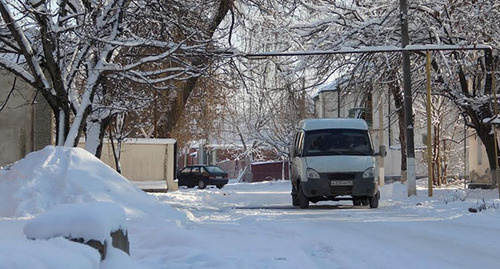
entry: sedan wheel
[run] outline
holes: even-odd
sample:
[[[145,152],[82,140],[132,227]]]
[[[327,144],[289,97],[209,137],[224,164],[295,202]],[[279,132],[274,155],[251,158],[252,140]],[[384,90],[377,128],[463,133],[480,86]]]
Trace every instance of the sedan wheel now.
[[[216,185],[217,188],[220,189],[224,187],[224,184],[220,184]]]
[[[201,189],[205,189],[206,187],[206,185],[204,181],[203,180],[199,180],[198,184],[198,188]]]

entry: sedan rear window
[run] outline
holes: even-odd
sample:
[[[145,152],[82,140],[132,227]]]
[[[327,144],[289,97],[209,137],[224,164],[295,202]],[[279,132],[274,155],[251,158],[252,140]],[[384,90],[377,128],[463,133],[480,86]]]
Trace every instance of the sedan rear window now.
[[[191,169],[191,167],[187,167],[183,169],[182,169],[180,173],[184,173],[182,174],[186,173],[190,173]]]
[[[216,166],[207,166],[204,168],[210,172],[208,173],[225,173],[225,171],[220,168]]]

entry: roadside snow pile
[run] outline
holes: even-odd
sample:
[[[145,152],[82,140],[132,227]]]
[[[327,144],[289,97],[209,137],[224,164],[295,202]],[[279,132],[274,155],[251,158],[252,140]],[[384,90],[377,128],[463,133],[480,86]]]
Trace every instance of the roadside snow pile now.
[[[40,215],[34,218],[27,223],[24,228],[24,234],[31,239],[48,239],[57,237],[61,237],[77,239],[82,239],[86,242],[90,240],[96,240],[102,242],[109,238],[110,232],[114,232],[120,230],[127,231],[126,219],[126,215],[123,209],[115,204],[107,202],[89,202],[91,203],[69,204],[65,204],[57,205]]]
[[[96,250],[85,245],[67,240],[60,237],[55,239],[37,241],[25,239],[26,240],[3,240],[0,244],[0,268],[37,268],[94,269],[100,268],[100,255]]]
[[[394,183],[382,186],[379,188],[381,197],[382,198],[391,197],[389,198],[395,200],[399,199],[403,198],[403,199],[407,197],[407,189],[406,185],[405,185],[400,182],[396,182]]]
[[[412,213],[425,214],[425,213],[434,214],[437,210],[441,215],[445,212],[456,216],[460,216],[471,212],[476,213],[488,209],[492,209],[497,212],[492,212],[492,214],[499,214],[496,209],[500,209],[500,201],[497,199],[498,195],[498,190],[463,189],[463,185],[454,185],[438,187],[434,186],[432,198],[428,196],[427,182],[427,178],[417,180],[417,195],[408,197],[407,185],[397,182],[380,187],[382,208],[390,206],[392,211],[396,208],[407,210]]]
[[[112,202],[122,207],[125,211],[128,218],[138,218],[154,216],[175,221],[184,222],[186,218],[185,214],[178,211],[167,205],[161,203],[156,199],[136,187],[125,178],[84,149],[48,146],[42,150],[31,153],[8,168],[0,171],[0,217],[31,217],[39,214],[59,204],[77,203],[98,201],[103,202]]]

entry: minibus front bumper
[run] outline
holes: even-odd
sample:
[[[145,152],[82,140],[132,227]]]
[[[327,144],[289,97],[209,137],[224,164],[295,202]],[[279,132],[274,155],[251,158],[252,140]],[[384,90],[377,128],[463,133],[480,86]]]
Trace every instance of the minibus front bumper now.
[[[300,182],[303,191],[306,197],[329,197],[334,198],[338,196],[350,195],[351,196],[370,197],[375,195],[378,190],[378,183],[374,177],[362,178],[362,173],[321,173],[319,179],[310,179]]]

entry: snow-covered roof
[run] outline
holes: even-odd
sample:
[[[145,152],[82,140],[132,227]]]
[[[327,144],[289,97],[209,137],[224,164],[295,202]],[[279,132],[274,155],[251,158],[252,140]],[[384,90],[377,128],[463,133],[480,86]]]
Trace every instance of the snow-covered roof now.
[[[320,91],[319,89],[318,93],[322,92],[331,91],[337,91],[338,89],[338,81],[336,80],[332,82],[328,84],[327,84],[320,88]]]
[[[122,143],[127,144],[175,144],[177,140],[170,138],[128,138],[122,141]],[[85,143],[86,141],[84,137],[80,138],[79,143]],[[108,139],[104,139],[103,141],[104,143],[108,143],[111,141]]]
[[[134,138],[132,139],[127,139],[123,142],[125,143],[136,144],[175,144],[176,142],[176,140],[175,139],[167,138],[160,138],[162,139],[154,138]]]
[[[277,163],[282,164],[283,162],[284,161],[279,161],[273,160],[275,161],[269,161],[253,162],[250,164],[255,165],[259,165],[272,164]]]
[[[240,149],[244,147],[243,144],[209,144],[205,147],[216,149]]]
[[[313,98],[317,97],[320,93],[327,92],[335,92],[339,90],[339,85],[344,85],[349,82],[350,77],[346,76],[341,77],[334,80],[321,85],[321,86],[315,89],[311,94],[312,98]]]

